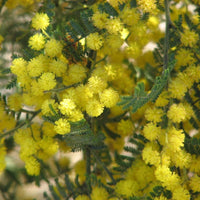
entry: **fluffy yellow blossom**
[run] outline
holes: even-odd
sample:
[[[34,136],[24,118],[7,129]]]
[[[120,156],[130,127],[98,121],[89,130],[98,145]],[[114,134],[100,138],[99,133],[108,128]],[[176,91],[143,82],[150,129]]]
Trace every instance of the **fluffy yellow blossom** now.
[[[159,166],[160,160],[160,154],[156,149],[155,151],[150,143],[147,143],[144,148],[142,152],[142,157],[145,162],[145,163],[157,166],[158,164]]]
[[[152,14],[155,14],[156,10],[156,1],[154,0],[138,0],[138,4],[141,9],[145,12],[148,12]]]
[[[6,154],[6,149],[4,145],[3,146],[3,142],[1,139],[0,144],[0,175],[2,173],[6,166],[5,158]]]
[[[190,166],[190,170],[191,172],[195,172],[199,174],[200,172],[200,156],[192,155],[191,163]]]
[[[16,93],[11,95],[8,97],[8,105],[10,108],[11,109],[15,111],[19,111],[22,107],[22,96],[19,94]]]
[[[38,84],[39,84],[41,89],[45,90],[49,90],[53,89],[56,85],[57,84],[55,78],[55,74],[54,74],[50,72],[45,72],[47,73],[43,73],[40,78],[39,77]]]
[[[184,81],[178,78],[176,78],[169,84],[169,88],[168,90],[170,94],[171,97],[176,98],[180,100],[182,99],[187,91],[187,85],[184,84]]]
[[[120,6],[119,5],[124,3],[128,1],[126,0],[107,0],[109,3],[110,4],[114,7]]]
[[[62,61],[58,59],[57,60],[53,60],[53,61],[49,63],[49,72],[53,72],[56,76],[60,77],[61,76],[65,73],[66,73],[67,67],[66,63],[65,63]]]
[[[84,117],[83,112],[82,114],[81,110],[77,109],[74,109],[73,112],[71,112],[69,116],[67,117],[69,117],[69,121],[74,122],[82,120]]]
[[[27,69],[29,76],[34,77],[40,76],[42,73],[43,72],[46,70],[48,64],[48,60],[44,55],[40,54],[39,56],[33,58],[28,62]]]
[[[57,134],[56,133],[54,129],[54,125],[52,123],[48,122],[45,121],[42,125],[42,129],[43,135],[51,137],[53,137]]]
[[[115,106],[119,99],[119,95],[118,95],[117,91],[113,90],[115,89],[109,88],[104,90],[102,91],[104,92],[100,93],[100,102],[106,107],[110,108],[114,106]]]
[[[162,132],[161,127],[157,126],[154,123],[150,122],[151,123],[147,123],[144,127],[143,131],[144,135],[148,140],[152,141],[158,138],[158,137]]]
[[[36,34],[29,38],[29,45],[32,49],[36,50],[40,50],[44,48],[45,41],[45,37],[40,33],[36,33]]]
[[[54,113],[51,109],[50,106],[50,104],[55,111],[56,112],[58,107],[58,103],[54,102],[56,101],[52,99],[48,99],[44,101],[44,104],[43,102],[41,109],[42,107],[42,114],[44,115],[48,115],[46,116],[50,115],[54,115]]]
[[[134,128],[133,126],[133,122],[129,120],[124,120],[122,119],[117,125],[117,131],[120,135],[125,136],[133,134],[133,130]]]
[[[70,131],[70,123],[66,120],[68,119],[64,119],[60,118],[59,120],[55,122],[54,130],[59,134],[63,135],[69,133]]]
[[[40,171],[40,163],[32,156],[28,157],[27,157],[25,161],[25,167],[29,175],[35,176],[39,175]]]
[[[66,115],[70,115],[72,113],[76,106],[74,102],[70,99],[64,99],[60,102],[59,109],[60,110],[62,114]]]
[[[104,52],[109,55],[112,55],[114,51],[115,52],[119,51],[119,50],[122,45],[124,41],[121,37],[121,36],[117,34],[115,35],[111,35],[113,34],[109,35],[110,36],[106,37],[105,42],[106,45],[104,45],[103,52]],[[109,47],[109,48],[107,47],[108,45]]]
[[[74,200],[90,200],[90,198],[88,196],[84,195],[80,195]]]
[[[167,198],[162,195],[159,197],[155,197],[154,200],[167,200]]]
[[[64,75],[63,81],[65,85],[69,85],[74,84],[80,82],[82,82],[86,77],[86,75],[87,69],[83,66],[79,64],[72,64],[74,65],[70,65],[68,71],[67,75],[65,77]]]
[[[180,151],[180,148],[184,146],[184,142],[185,136],[182,129],[177,130],[176,128],[172,127],[173,128],[169,129],[168,134],[168,143],[167,145],[170,151],[176,153],[174,152]]]
[[[78,175],[79,175],[79,179],[81,182],[85,181],[86,175],[85,177],[86,169],[86,165],[85,160],[81,160],[77,162],[76,162],[74,166],[75,173]]]
[[[190,194],[188,190],[184,188],[179,186],[179,187],[174,189],[173,194],[173,200],[190,200]]]
[[[173,122],[175,123],[179,123],[185,120],[186,118],[186,113],[187,115],[184,105],[181,103],[177,104],[175,104],[171,105],[167,113],[168,118]]]
[[[115,190],[117,193],[122,195],[126,197],[126,198],[130,197],[134,195],[135,197],[138,194],[139,186],[137,182],[135,180],[131,179],[129,181],[129,179],[127,180],[123,180],[119,181],[116,185]]]
[[[63,46],[60,41],[54,40],[56,39],[51,38],[50,40],[46,42],[45,47],[45,52],[47,56],[53,57],[60,56],[62,53]]]
[[[155,123],[163,121],[162,120],[162,118],[161,118],[163,115],[163,110],[155,107],[151,108],[148,108],[145,113],[145,118],[149,121],[151,121]]]
[[[176,191],[176,187],[180,185],[180,179],[178,175],[174,173],[171,172],[168,166],[164,165],[159,165],[156,169],[155,171],[155,175],[157,179],[158,180],[162,182],[163,186],[164,186],[168,187],[166,188],[170,190],[172,189],[173,190],[175,189]]]
[[[36,13],[36,14],[32,19],[32,27],[36,29],[37,30],[41,29],[44,30],[50,25],[48,24],[50,24],[48,15],[45,13]]]
[[[180,48],[182,49],[178,50],[176,55],[175,58],[177,60],[176,65],[175,67],[178,68],[182,66],[186,66],[191,64],[193,63],[195,59],[194,60],[194,55],[191,51],[190,49]]]
[[[181,151],[177,151],[174,155],[174,152],[171,156],[171,158],[172,162],[176,165],[175,166],[180,168],[181,169],[185,168],[189,168],[190,165],[192,160],[191,154],[190,154],[183,150],[179,150]]]
[[[89,78],[88,81],[88,85],[90,89],[93,93],[97,93],[101,92],[106,88],[107,84],[106,82],[97,76],[93,76]]]
[[[119,18],[112,18],[114,19],[109,19],[106,24],[106,27],[105,27],[110,34],[117,34],[123,30],[123,26],[122,23]]]
[[[163,91],[159,96],[156,101],[155,104],[157,107],[163,107],[167,105],[169,101],[169,99],[168,101],[169,95],[167,91]]]
[[[87,45],[90,49],[95,50],[97,50],[101,48],[103,44],[103,37],[101,35],[100,36],[98,32],[94,32],[96,33],[92,33],[88,35],[86,39],[87,39]]]
[[[182,33],[181,34],[181,41],[184,46],[185,46],[193,47],[195,44],[196,46],[196,44],[199,39],[199,35],[195,32],[188,29],[187,29]]]
[[[189,183],[190,188],[195,192],[200,192],[200,177],[199,176],[195,174],[190,180]]]
[[[95,187],[92,189],[91,198],[93,200],[107,200],[109,195],[109,194],[106,190],[105,188],[99,187]]]
[[[91,99],[91,101],[90,99],[86,105],[86,111],[88,114],[89,115],[93,117],[97,117],[103,113],[104,107],[99,101],[95,99]]]
[[[106,28],[105,27],[105,25],[108,19],[108,14],[107,13],[95,12],[92,17],[93,22],[96,27],[100,29]]]
[[[140,15],[135,8],[130,8],[126,7],[126,9],[125,7],[121,13],[120,11],[120,17],[125,24],[132,26],[138,23],[139,19],[140,19]]]
[[[26,74],[26,70],[27,62],[22,58],[17,58],[13,60],[12,63],[11,67],[9,68],[11,68],[11,72],[16,75],[19,76],[24,76],[25,72]]]

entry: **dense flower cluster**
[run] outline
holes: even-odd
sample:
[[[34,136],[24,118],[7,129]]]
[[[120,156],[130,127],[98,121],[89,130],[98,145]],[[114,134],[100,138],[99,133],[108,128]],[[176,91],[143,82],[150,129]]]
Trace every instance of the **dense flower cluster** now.
[[[199,137],[200,86],[199,43],[199,12],[188,10],[188,2],[182,1],[173,1],[172,5],[168,1],[158,0],[100,0],[93,3],[84,3],[80,10],[89,9],[87,22],[92,24],[86,31],[79,27],[74,20],[64,24],[68,33],[64,36],[60,36],[63,32],[63,22],[57,26],[52,15],[47,12],[36,12],[30,23],[32,34],[27,41],[27,45],[30,51],[30,56],[16,56],[10,67],[11,72],[16,79],[16,91],[0,101],[0,173],[6,168],[6,141],[8,137],[13,136],[15,144],[20,146],[19,155],[24,162],[27,173],[32,176],[39,176],[42,170],[42,164],[59,152],[73,150],[84,150],[83,159],[75,163],[69,171],[70,176],[76,174],[76,184],[78,188],[76,192],[69,180],[65,178],[65,182],[72,188],[73,198],[77,200],[119,200],[133,198],[139,199],[146,198],[158,200],[164,200],[168,199],[179,200],[200,199],[200,158],[198,150],[194,148],[190,149],[187,142]],[[41,1],[22,0],[12,1],[8,0],[5,5],[9,9],[17,6],[32,7]],[[154,99],[150,99],[151,89],[155,83],[155,79],[162,83],[157,85],[157,90],[162,89]],[[60,172],[71,164],[68,159],[60,159]],[[164,32],[160,27],[165,20],[171,25]],[[173,69],[162,69],[171,65],[171,58],[176,61]],[[148,49],[148,44],[158,44],[155,50]],[[142,82],[146,92],[139,88],[137,82]],[[129,102],[123,107],[120,96]],[[162,188],[162,192],[155,194],[157,187]],[[163,77],[168,73],[170,78],[166,81]],[[61,10],[69,3],[62,2]],[[198,1],[192,1],[194,6],[199,5]],[[148,96],[151,102],[143,103]],[[81,25],[85,23],[87,17],[83,18]],[[3,40],[0,34],[0,45]],[[138,110],[133,114],[132,109]],[[161,86],[165,80],[165,86]],[[72,35],[77,33],[76,38]],[[103,134],[104,140],[100,139]],[[68,30],[71,24],[72,28]]]

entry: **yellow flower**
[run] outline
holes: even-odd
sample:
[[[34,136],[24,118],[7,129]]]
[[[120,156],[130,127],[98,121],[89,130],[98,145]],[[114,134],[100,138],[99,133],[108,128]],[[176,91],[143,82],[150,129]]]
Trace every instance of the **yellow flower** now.
[[[44,48],[45,41],[45,37],[40,33],[36,33],[36,34],[29,38],[29,45],[32,49],[36,50],[40,50]]]
[[[43,102],[41,109],[42,107],[42,114],[44,115],[48,115],[46,116],[50,115],[54,115],[53,111],[50,109],[50,104],[56,112],[58,105],[58,104],[54,102],[56,101],[52,99],[48,99],[44,101],[44,104]]]
[[[41,89],[45,90],[49,90],[53,89],[56,85],[55,74],[54,74],[50,72],[45,72],[47,73],[43,73],[40,78],[39,77],[38,84],[39,84]]]
[[[109,19],[106,24],[106,27],[105,27],[110,34],[117,34],[122,31],[124,27],[123,27],[122,23],[119,18],[112,18],[114,19]]]
[[[197,42],[199,38],[199,35],[193,31],[185,29],[183,33],[181,33],[181,41],[184,46],[194,47],[192,46],[196,45]]]
[[[93,117],[97,117],[103,113],[104,108],[102,104],[97,100],[95,99],[91,99],[93,100],[89,100],[86,106],[86,111],[88,114],[89,115]]]
[[[67,67],[66,63],[65,63],[62,61],[58,59],[57,60],[53,60],[53,61],[49,63],[49,72],[53,72],[56,76],[60,77],[61,76],[65,73],[66,73]]]
[[[120,135],[125,136],[133,134],[133,128],[134,130],[133,122],[129,120],[124,120],[122,119],[117,125],[117,131]]]
[[[145,113],[145,118],[149,121],[151,121],[155,123],[160,122],[162,121],[163,111],[162,109],[159,109],[155,107],[151,108],[148,108]]]
[[[172,122],[179,123],[185,120],[186,118],[186,113],[187,115],[184,105],[181,103],[177,104],[175,104],[171,105],[167,113],[167,115],[170,120],[172,120]]]
[[[157,126],[154,123],[150,122],[151,123],[147,123],[144,127],[143,131],[144,135],[148,140],[152,141],[158,138],[158,137],[161,133],[162,132],[161,127]]]
[[[11,95],[8,97],[8,104],[10,108],[11,109],[15,111],[19,111],[22,107],[22,96],[19,94],[15,93]]]
[[[45,47],[45,52],[47,56],[53,57],[60,56],[62,53],[63,46],[60,41],[54,40],[56,39],[51,38],[50,40],[46,42]]]
[[[59,109],[60,110],[62,114],[66,115],[70,115],[72,113],[76,106],[74,102],[70,99],[64,99],[60,102]]]
[[[106,28],[105,27],[105,25],[108,19],[108,14],[106,13],[95,12],[93,16],[92,17],[93,22],[96,27],[100,29]]]
[[[115,106],[119,99],[119,95],[118,95],[117,91],[116,91],[111,88],[107,88],[109,89],[105,89],[100,95],[100,101],[103,105],[104,103],[104,106],[110,108],[114,106]]]
[[[138,4],[141,9],[145,12],[148,12],[152,14],[155,14],[156,10],[156,1],[154,0],[138,0]]]
[[[68,119],[64,119],[60,118],[59,120],[55,122],[54,130],[59,134],[63,135],[69,133],[70,131],[70,123],[66,120]]]
[[[98,93],[102,91],[106,88],[107,84],[106,82],[97,76],[93,76],[89,78],[88,81],[88,85],[90,89],[93,93]]]
[[[74,200],[90,200],[90,198],[88,196],[84,195],[80,195]]]
[[[32,175],[37,176],[38,176],[40,172],[40,163],[32,156],[28,157],[27,157],[25,161],[25,167],[27,171],[28,174],[34,176]]]
[[[144,148],[142,152],[142,157],[145,162],[145,163],[157,166],[158,164],[159,166],[160,161],[161,157],[160,159],[160,153],[156,150],[154,150],[152,145],[150,144],[152,143],[147,143]]]
[[[132,196],[134,196],[132,195],[137,196],[138,190],[139,190],[139,186],[137,182],[134,180],[129,179],[127,180],[122,180],[117,183],[115,189],[117,193],[123,195],[127,198]]]
[[[195,192],[200,192],[200,177],[199,176],[195,174],[190,180],[189,183],[190,188]]]
[[[32,27],[36,29],[37,30],[41,29],[45,30],[49,25],[49,18],[47,14],[45,13],[36,13],[36,14],[32,19]]]
[[[101,48],[103,44],[103,37],[101,35],[100,36],[98,32],[94,33],[92,33],[88,35],[86,39],[87,39],[87,46],[91,49],[93,50],[97,50]]]
[[[174,190],[172,194],[173,194],[173,200],[190,200],[190,194],[188,190],[180,186],[178,188],[174,188]]]
[[[93,200],[107,200],[109,195],[105,188],[99,187],[95,187],[92,189],[91,198]]]

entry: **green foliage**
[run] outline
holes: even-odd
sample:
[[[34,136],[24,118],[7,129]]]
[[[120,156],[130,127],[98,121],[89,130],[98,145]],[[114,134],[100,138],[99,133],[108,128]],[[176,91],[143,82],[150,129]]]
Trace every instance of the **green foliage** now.
[[[200,155],[200,139],[194,137],[190,138],[191,137],[187,137],[185,138],[184,147],[185,149],[188,153],[198,155],[196,156]]]
[[[154,84],[149,94],[145,91],[145,87],[143,82],[141,82],[137,83],[137,84],[134,91],[134,96],[122,96],[121,99],[122,101],[117,104],[123,106],[123,109],[127,109],[132,106],[132,110],[133,114],[135,112],[145,104],[150,101],[153,102],[155,102],[161,92],[166,85],[171,72],[175,64],[175,60],[171,58],[171,62],[169,64],[168,68],[165,70],[163,72],[161,76],[157,76]],[[173,55],[172,56],[173,58]]]

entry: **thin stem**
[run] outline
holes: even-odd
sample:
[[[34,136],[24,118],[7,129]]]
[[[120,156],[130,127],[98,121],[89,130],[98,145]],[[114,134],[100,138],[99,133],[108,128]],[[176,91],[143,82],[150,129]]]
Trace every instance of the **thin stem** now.
[[[62,88],[58,88],[49,90],[45,90],[44,93],[55,92],[60,92],[69,88],[74,87],[80,84],[80,82],[67,86],[63,86]]]
[[[165,35],[164,48],[164,63],[163,68],[166,69],[167,69],[168,65],[168,52],[170,47],[169,44],[169,31],[171,22],[170,17],[169,5],[169,1],[167,0],[165,0],[165,9],[166,25]]]
[[[116,185],[116,180],[114,178],[112,174],[108,169],[105,164],[104,164],[96,153],[92,152],[93,155],[97,161],[98,163],[99,161],[99,163],[107,173],[111,179],[114,185],[115,183]]]

